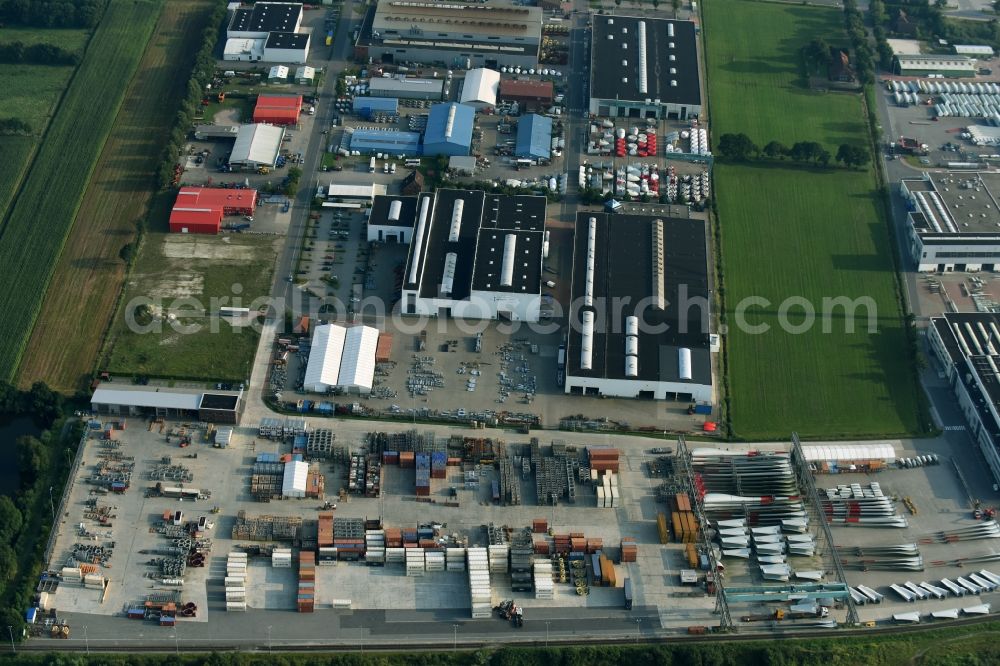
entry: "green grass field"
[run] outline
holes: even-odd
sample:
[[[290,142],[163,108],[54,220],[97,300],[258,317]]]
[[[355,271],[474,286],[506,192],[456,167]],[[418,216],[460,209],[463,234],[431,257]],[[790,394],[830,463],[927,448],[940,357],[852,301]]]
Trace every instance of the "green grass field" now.
[[[115,374],[130,376],[141,375],[199,380],[238,381],[245,379],[260,336],[251,328],[233,328],[223,321],[217,333],[213,332],[204,316],[205,310],[211,310],[211,298],[234,297],[233,285],[241,285],[238,289],[243,306],[249,307],[252,300],[269,293],[277,244],[274,239],[234,234],[224,241],[222,237],[155,233],[148,233],[130,276],[124,300],[126,306],[113,324],[111,356],[104,368]],[[127,320],[130,310],[128,304],[138,298],[148,298],[176,315],[180,324],[201,326],[201,330],[190,333],[177,331],[166,321],[154,332],[142,333],[131,330]],[[193,306],[169,307],[180,298],[194,298],[202,309]]]
[[[0,320],[0,379],[10,380],[13,376],[38,312],[56,262],[75,217],[95,163],[117,114],[127,86],[143,53],[162,6],[162,0],[112,0],[93,37],[18,193],[15,201],[0,229],[0,280],[6,287],[0,295],[0,308],[5,314]]]
[[[717,165],[715,174],[721,227],[725,294],[729,328],[729,369],[733,426],[737,436],[755,439],[786,438],[792,430],[810,438],[902,435],[921,430],[919,401],[895,289],[890,242],[871,171],[816,171],[760,165]],[[745,132],[761,145],[773,139],[788,145],[801,140],[817,140],[833,153],[841,142],[865,143],[866,139],[861,95],[812,93],[801,86],[798,49],[818,36],[833,44],[846,43],[840,10],[735,0],[715,0],[704,5],[713,136],[728,132]],[[791,334],[778,327],[778,306],[790,296],[804,297],[820,312],[824,298],[870,296],[877,308],[877,333],[868,333],[866,311],[852,334],[846,332],[842,315],[829,318],[832,332],[824,333],[820,321],[806,334]],[[733,315],[743,299],[753,296],[766,298],[771,306],[748,309],[748,323],[770,325],[767,334],[740,332]],[[800,322],[793,308],[787,319],[794,324]]]
[[[50,29],[30,27],[0,27],[0,43],[20,42],[26,46],[42,43],[56,45],[65,50],[82,54],[87,42],[89,34],[86,30],[54,28]]]

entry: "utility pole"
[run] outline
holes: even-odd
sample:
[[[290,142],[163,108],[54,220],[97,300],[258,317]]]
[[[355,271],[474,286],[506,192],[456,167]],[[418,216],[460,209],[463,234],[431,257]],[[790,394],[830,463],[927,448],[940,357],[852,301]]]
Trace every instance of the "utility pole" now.
[[[12,629],[12,625],[8,625],[8,629],[11,643],[12,652],[16,654],[16,649],[13,637]]]

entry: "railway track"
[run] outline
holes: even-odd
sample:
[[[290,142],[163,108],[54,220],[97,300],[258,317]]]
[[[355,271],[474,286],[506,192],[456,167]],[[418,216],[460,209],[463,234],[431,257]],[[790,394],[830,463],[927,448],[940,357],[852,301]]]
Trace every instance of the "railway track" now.
[[[242,641],[203,639],[186,639],[182,642],[173,642],[169,639],[158,640],[156,645],[97,645],[89,648],[81,638],[75,638],[64,641],[53,639],[31,641],[18,646],[19,651],[40,653],[51,652],[139,653],[200,653],[216,651],[302,653],[337,653],[365,651],[384,653],[422,651],[447,649],[448,636],[443,633],[436,643],[395,641],[386,644],[366,643],[362,646],[336,643],[312,643],[303,645],[275,644],[270,645],[259,639],[249,639]],[[987,615],[952,621],[936,621],[932,624],[916,625],[899,625],[851,630],[782,630],[770,632],[717,634],[707,638],[703,635],[681,635],[661,637],[613,637],[589,640],[551,638],[546,641],[544,634],[531,640],[516,641],[504,640],[468,640],[456,642],[457,648],[464,650],[489,648],[498,649],[509,646],[520,647],[572,647],[594,645],[628,645],[683,644],[721,642],[757,642],[778,637],[801,640],[824,638],[845,638],[851,636],[886,636],[984,624],[995,621],[994,617]]]

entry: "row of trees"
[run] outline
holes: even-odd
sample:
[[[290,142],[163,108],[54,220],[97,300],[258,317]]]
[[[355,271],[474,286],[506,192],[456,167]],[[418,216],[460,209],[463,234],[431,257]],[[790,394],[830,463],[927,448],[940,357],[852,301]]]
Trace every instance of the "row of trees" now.
[[[40,43],[28,45],[18,41],[4,43],[0,43],[0,63],[5,64],[65,65],[77,65],[80,59],[77,54],[52,44]]]
[[[166,189],[172,184],[175,164],[184,147],[196,113],[199,108],[207,86],[212,80],[215,70],[215,60],[213,51],[218,35],[219,28],[226,13],[226,3],[218,0],[212,13],[203,31],[201,45],[195,56],[192,74],[188,84],[187,92],[178,109],[176,121],[164,150],[157,178],[159,187]]]
[[[30,136],[33,132],[33,127],[28,123],[18,118],[0,118],[0,136]]]
[[[846,29],[851,42],[854,54],[854,65],[859,81],[864,84],[868,84],[874,81],[875,66],[874,53],[870,45],[862,14],[858,9],[856,0],[844,0],[844,12]]]
[[[820,143],[811,141],[796,142],[790,148],[778,141],[772,141],[761,148],[745,133],[728,133],[721,136],[719,140],[718,151],[721,157],[735,161],[750,161],[762,159],[777,160],[789,160],[797,162],[815,164],[826,166],[834,159],[845,167],[862,167],[870,162],[870,153],[866,148],[850,144],[841,144],[835,156],[825,149]]]
[[[0,24],[47,28],[92,28],[97,25],[107,5],[107,0],[0,0]]]

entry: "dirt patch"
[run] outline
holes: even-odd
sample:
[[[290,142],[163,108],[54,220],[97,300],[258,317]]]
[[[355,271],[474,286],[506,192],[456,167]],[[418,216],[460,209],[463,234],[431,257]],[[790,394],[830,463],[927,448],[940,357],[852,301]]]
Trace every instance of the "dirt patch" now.
[[[226,244],[224,237],[221,244],[215,237],[209,240],[199,239],[189,236],[170,236],[163,244],[163,256],[170,258],[245,261],[253,260],[256,256],[256,248],[250,246]]]
[[[126,92],[122,108],[100,156],[75,221],[58,262],[18,372],[18,383],[25,387],[40,379],[56,389],[69,392],[83,386],[94,366],[125,275],[125,264],[120,257],[123,247],[135,239],[136,223],[147,215],[154,192],[154,171],[158,168],[163,142],[176,117],[176,105],[163,100],[180,100],[186,89],[199,38],[215,4],[212,0],[170,0],[164,8],[137,71]],[[157,199],[156,206],[166,208],[170,203]]]

